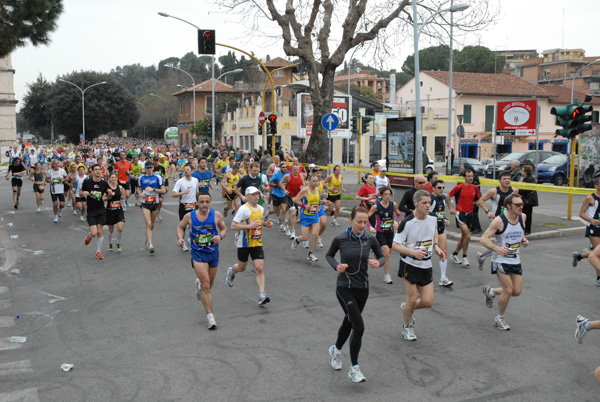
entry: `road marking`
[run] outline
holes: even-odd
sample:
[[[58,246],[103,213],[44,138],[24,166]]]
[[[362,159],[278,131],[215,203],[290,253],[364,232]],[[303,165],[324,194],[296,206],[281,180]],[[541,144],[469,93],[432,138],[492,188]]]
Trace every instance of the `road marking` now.
[[[16,343],[10,342],[5,338],[0,338],[0,351],[16,349],[22,347],[24,343]]]
[[[162,212],[169,214],[173,216],[179,216],[178,213],[173,212],[165,209],[161,209],[161,213],[164,213]]]
[[[0,327],[4,327],[2,328],[13,326],[15,325],[14,317],[10,316],[0,316]]]
[[[12,301],[7,299],[3,300],[0,300],[0,310],[3,309],[7,309],[12,307]]]
[[[21,373],[32,372],[31,361],[29,360],[18,361],[5,363],[0,363],[0,376],[4,376],[11,375],[17,373]]]
[[[28,389],[14,391],[6,393],[0,393],[0,402],[39,402],[38,388],[30,388]]]

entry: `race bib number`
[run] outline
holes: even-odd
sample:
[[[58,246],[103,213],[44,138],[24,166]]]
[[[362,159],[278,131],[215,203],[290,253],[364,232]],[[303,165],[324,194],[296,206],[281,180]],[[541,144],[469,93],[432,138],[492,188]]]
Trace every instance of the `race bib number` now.
[[[90,196],[97,199],[97,200],[101,200],[102,198],[102,192],[96,191],[94,191],[90,193]]]
[[[204,180],[203,183],[205,187],[209,187],[210,185],[210,180]]]
[[[184,204],[184,209],[187,210],[191,210],[195,209],[196,205],[195,203],[186,203],[188,204]]]
[[[196,244],[200,247],[207,247],[211,246],[212,242],[212,233],[207,233],[205,234],[197,234],[196,237]]]
[[[308,204],[310,205],[307,205],[305,210],[304,211],[305,214],[308,215],[313,215],[317,213],[318,209],[318,205]]]
[[[393,225],[394,221],[392,220],[381,221],[381,229],[384,231],[389,231],[393,230]]]
[[[519,254],[520,246],[521,242],[517,243],[507,243],[506,246],[508,250],[508,255],[507,253],[506,258],[517,258]]]
[[[52,182],[53,184],[57,184],[61,183],[61,179],[57,178],[55,179],[53,179]]]
[[[114,201],[109,203],[109,209],[118,209],[122,207],[121,201]]]
[[[443,221],[445,218],[445,212],[443,211],[439,211],[441,212],[436,212],[436,216],[438,221]]]
[[[157,197],[155,196],[149,196],[145,198],[145,203],[157,203]]]
[[[44,191],[45,187],[45,185],[38,185],[38,187],[40,191]]]
[[[261,239],[262,235],[262,227],[257,227],[259,228],[251,229],[250,231],[250,235],[251,239]]]
[[[416,244],[416,249],[418,249],[422,250],[426,252],[426,257],[425,255],[424,260],[431,258],[432,254],[433,246],[433,241],[431,240],[427,240],[425,241],[417,241]]]
[[[334,188],[330,190],[330,193],[334,195],[336,195],[340,193],[340,189],[336,188]]]

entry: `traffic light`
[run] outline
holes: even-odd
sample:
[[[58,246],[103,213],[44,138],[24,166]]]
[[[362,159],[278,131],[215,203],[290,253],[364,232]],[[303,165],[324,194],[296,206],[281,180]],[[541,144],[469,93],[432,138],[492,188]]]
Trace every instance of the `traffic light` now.
[[[264,124],[264,128],[263,132],[266,134],[270,133],[270,123],[267,119]]]
[[[352,117],[351,124],[351,133],[357,135],[358,133],[358,118],[359,114],[357,113]]]
[[[564,128],[555,130],[555,136],[562,136],[566,138],[573,138],[582,133],[591,130],[593,126],[584,123],[592,120],[592,116],[585,114],[593,112],[593,107],[589,105],[570,104],[565,106],[553,107],[550,112],[553,115],[557,116],[556,120],[556,124]]]
[[[258,128],[258,135],[261,136],[263,135],[263,128],[262,124],[259,123]]]
[[[215,30],[198,30],[198,54],[205,54],[214,55],[216,46],[215,41]]]
[[[583,105],[578,107],[577,107],[573,113],[573,117],[575,118],[575,126],[578,133],[581,134],[592,129],[592,124],[584,124],[587,122],[592,120],[592,115],[593,107],[590,105]],[[587,113],[591,113],[588,116]]]
[[[206,127],[207,127],[207,132],[206,134],[208,137],[212,136],[212,122],[209,122]]]
[[[367,116],[363,116],[361,120],[362,130],[362,132],[361,132],[363,135],[368,133],[370,131],[369,129],[370,121],[375,119],[373,118],[375,117]]]
[[[277,133],[277,122],[278,121],[274,120],[270,123],[270,134],[272,135],[276,135]]]

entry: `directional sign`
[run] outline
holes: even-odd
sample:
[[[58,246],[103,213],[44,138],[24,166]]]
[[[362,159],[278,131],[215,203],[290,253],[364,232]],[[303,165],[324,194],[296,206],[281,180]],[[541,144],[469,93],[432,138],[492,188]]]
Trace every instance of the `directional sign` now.
[[[273,114],[270,114],[268,117],[268,118],[271,123],[276,122],[277,118],[277,116]]]
[[[324,116],[323,117],[321,122],[324,129],[328,131],[332,131],[336,129],[338,127],[339,123],[339,119],[336,115],[332,113],[329,113]]]
[[[521,100],[497,102],[496,111],[496,129],[497,135],[536,136],[537,120],[537,100]]]
[[[262,126],[264,124],[265,120],[265,115],[263,111],[262,110],[259,114],[258,123]]]

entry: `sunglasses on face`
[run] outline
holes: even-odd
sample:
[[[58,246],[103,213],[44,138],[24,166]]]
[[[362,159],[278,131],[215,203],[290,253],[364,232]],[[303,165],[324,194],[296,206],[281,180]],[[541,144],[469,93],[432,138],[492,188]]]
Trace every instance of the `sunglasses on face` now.
[[[424,184],[427,182],[423,181],[420,181],[415,183],[419,184]]]
[[[437,186],[434,188],[439,189],[445,189],[445,186]]]
[[[512,203],[510,204],[516,207],[523,207],[524,205],[524,203]]]

